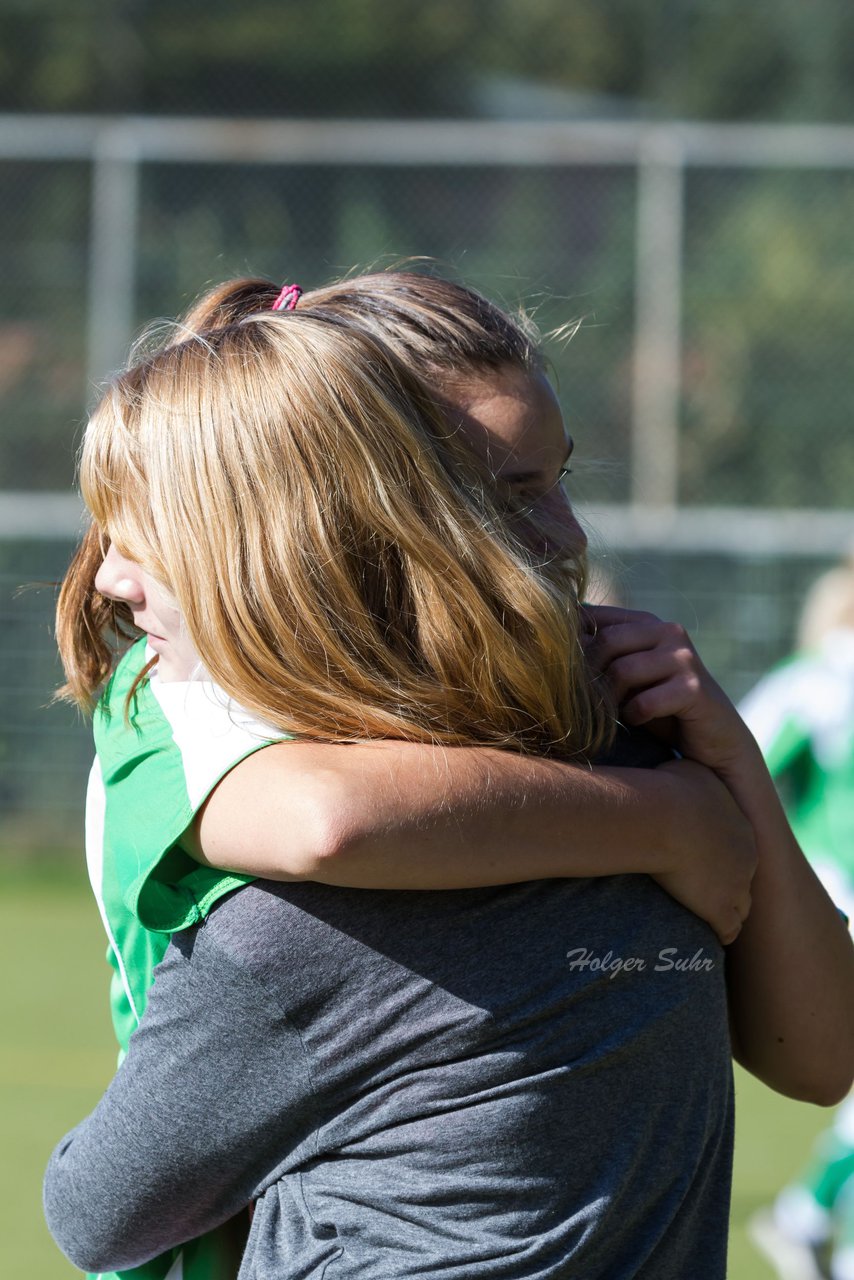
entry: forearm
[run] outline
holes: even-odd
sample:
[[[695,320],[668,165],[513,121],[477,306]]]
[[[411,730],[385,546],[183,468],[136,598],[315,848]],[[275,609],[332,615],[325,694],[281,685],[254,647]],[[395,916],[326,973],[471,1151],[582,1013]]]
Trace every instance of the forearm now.
[[[752,909],[740,935],[728,952],[728,975],[735,1053],[745,1067],[779,1092],[807,1101],[832,1105],[849,1090],[854,1070],[854,947],[843,922],[796,843],[757,747],[747,749],[740,766],[729,771],[725,780],[753,826],[757,841],[758,864],[752,887]]]
[[[383,753],[387,759],[354,758],[349,788],[349,820],[336,856],[321,861],[316,878],[332,883],[410,888],[458,888],[548,878],[658,872],[668,866],[677,827],[678,790],[652,770],[580,767],[488,749],[415,749]],[[385,771],[384,789],[372,786],[378,767]]]
[[[344,886],[395,889],[463,888],[544,878],[661,871],[674,861],[690,807],[673,777],[653,770],[604,768],[594,770],[487,748],[442,748],[386,741],[342,747],[292,743],[271,747],[241,764],[216,790],[198,822],[196,856],[211,864],[280,879],[311,879]]]

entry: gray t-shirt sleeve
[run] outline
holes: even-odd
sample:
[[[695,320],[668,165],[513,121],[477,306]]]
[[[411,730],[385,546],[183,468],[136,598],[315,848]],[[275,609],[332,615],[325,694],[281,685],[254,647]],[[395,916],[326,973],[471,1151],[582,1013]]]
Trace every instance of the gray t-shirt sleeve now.
[[[57,1144],[44,1177],[44,1205],[48,1225],[61,1249],[79,1269],[98,1273],[129,1269],[224,1222],[248,1204],[306,1127],[313,1099],[300,1038],[273,998],[250,976],[216,948],[204,944],[203,926],[176,937],[158,968],[146,1013],[131,1041],[127,1057],[94,1112]]]

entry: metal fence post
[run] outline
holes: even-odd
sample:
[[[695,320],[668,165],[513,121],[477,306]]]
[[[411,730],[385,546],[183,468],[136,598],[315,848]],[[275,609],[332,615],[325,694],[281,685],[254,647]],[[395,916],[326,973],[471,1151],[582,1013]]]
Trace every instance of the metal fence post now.
[[[135,298],[138,219],[139,158],[133,131],[120,123],[107,126],[99,132],[93,152],[92,198],[90,232],[90,272],[88,302],[87,369],[90,390],[124,362],[135,321]]]
[[[665,128],[652,128],[639,149],[635,290],[636,294],[631,457],[631,499],[634,506],[675,507],[678,501],[679,461],[679,418],[681,391],[681,327],[682,249],[684,209],[684,155],[678,136]]]

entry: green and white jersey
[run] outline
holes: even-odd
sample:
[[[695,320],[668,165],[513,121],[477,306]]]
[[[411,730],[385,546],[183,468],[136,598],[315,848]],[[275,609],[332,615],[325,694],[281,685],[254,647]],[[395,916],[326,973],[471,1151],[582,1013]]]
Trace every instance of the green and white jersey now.
[[[759,742],[770,771],[780,785],[790,823],[803,850],[823,879],[833,899],[851,917],[854,904],[854,632],[836,629],[826,635],[820,650],[795,656],[768,674],[745,699],[739,710]]]
[[[221,778],[241,760],[270,743],[288,736],[249,715],[209,680],[163,683],[154,669],[134,692],[126,713],[127,696],[147,660],[143,638],[123,657],[95,712],[94,727],[97,756],[90,775],[86,814],[86,844],[89,875],[108,938],[108,959],[112,967],[111,1013],[122,1056],[145,1008],[155,969],[165,952],[171,934],[202,920],[217,900],[253,879],[199,865],[177,843]],[[124,1274],[138,1280],[231,1280],[236,1274],[240,1252],[218,1232],[171,1255]]]

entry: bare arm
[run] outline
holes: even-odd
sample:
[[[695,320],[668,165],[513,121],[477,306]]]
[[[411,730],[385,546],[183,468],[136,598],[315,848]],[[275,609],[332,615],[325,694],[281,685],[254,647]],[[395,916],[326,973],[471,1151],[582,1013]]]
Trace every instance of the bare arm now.
[[[614,610],[595,610],[600,630],[596,643],[597,657],[629,723],[666,726],[679,751],[715,770],[750,821],[756,836],[758,864],[753,882],[751,912],[728,956],[728,980],[735,1057],[751,1072],[780,1092],[799,1099],[830,1105],[840,1100],[850,1088],[854,1071],[854,947],[839,914],[815,876],[793,836],[759,748],[729,700],[707,672],[683,629],[650,616]]]
[[[736,1057],[761,1079],[789,1095],[832,1106],[849,1091],[854,1073],[854,947],[843,920],[807,862],[792,833],[758,747],[747,744],[738,765],[722,775],[756,831],[759,856],[750,915],[728,955],[728,975]]]
[[[668,892],[707,921],[724,941],[734,938],[747,911],[754,860],[752,833],[723,785],[709,771],[672,764],[657,770],[605,768],[592,770],[488,748],[439,748],[393,740],[347,746],[289,743],[269,747],[239,764],[218,786],[199,815],[187,847],[196,859],[214,866],[281,879],[308,879],[354,887],[408,889],[462,888],[554,877],[646,873],[656,876]]]

